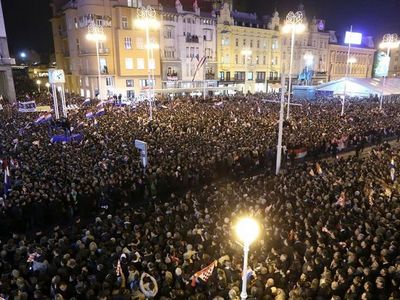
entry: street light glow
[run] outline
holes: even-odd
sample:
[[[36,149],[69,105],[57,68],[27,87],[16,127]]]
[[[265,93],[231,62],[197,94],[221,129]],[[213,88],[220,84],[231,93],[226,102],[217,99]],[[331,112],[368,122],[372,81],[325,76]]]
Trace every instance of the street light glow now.
[[[158,49],[161,47],[156,43],[149,43],[145,45],[145,48],[151,50],[151,49],[156,50],[154,49]]]
[[[236,234],[239,239],[244,243],[248,245],[250,244],[258,237],[259,233],[259,226],[255,219],[249,217],[245,217],[238,222],[235,227]]]
[[[107,40],[106,39],[106,35],[104,34],[104,30],[102,26],[98,26],[92,23],[88,27],[88,33],[86,34],[86,38],[91,41],[99,42]]]
[[[38,85],[42,84],[41,83],[41,80],[37,80],[36,83]]]
[[[379,46],[382,49],[392,49],[397,48],[400,46],[400,42],[398,39],[398,35],[396,34],[385,34],[382,41]]]
[[[21,52],[20,55],[21,58],[26,58],[26,53],[25,52]]]
[[[307,53],[304,55],[304,59],[305,61],[307,66],[311,66],[313,63],[314,57],[312,53]]]
[[[350,57],[347,62],[350,64],[353,64],[357,62],[357,59],[354,57]]]
[[[243,49],[241,52],[242,55],[247,56],[248,56],[252,55],[252,50],[250,49]]]
[[[284,26],[282,28],[282,32],[285,33],[295,32],[296,33],[301,33],[305,31],[306,30],[306,26],[303,22],[304,17],[302,13],[302,12],[299,11],[295,13],[292,11],[290,11],[287,16],[286,19]]]
[[[150,6],[146,7],[148,8],[144,8],[138,9],[137,15],[137,19],[134,20],[134,24],[136,28],[142,29],[146,29],[146,28],[155,30],[159,29],[161,25],[156,16],[156,11]]]
[[[50,86],[50,84],[48,82],[45,84],[46,88],[49,88]]]

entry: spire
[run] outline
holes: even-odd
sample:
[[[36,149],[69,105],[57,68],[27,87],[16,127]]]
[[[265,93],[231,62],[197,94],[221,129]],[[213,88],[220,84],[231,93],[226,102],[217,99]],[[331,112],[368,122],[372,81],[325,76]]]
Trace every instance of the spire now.
[[[181,3],[180,0],[176,0],[175,2],[175,6],[178,13],[182,13],[183,12],[183,8]]]
[[[198,15],[200,15],[200,8],[199,8],[197,0],[194,0],[193,6],[194,12]]]

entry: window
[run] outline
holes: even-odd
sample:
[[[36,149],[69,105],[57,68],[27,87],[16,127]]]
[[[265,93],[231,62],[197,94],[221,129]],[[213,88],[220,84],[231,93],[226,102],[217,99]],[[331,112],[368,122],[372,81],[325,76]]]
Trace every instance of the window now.
[[[142,5],[142,0],[127,0],[127,6],[130,7],[141,7]]]
[[[259,60],[259,56],[256,56],[256,64],[258,65],[260,61]]]
[[[224,46],[228,46],[230,43],[230,41],[228,37],[223,37],[222,40],[222,45]]]
[[[266,76],[266,72],[257,72],[256,79],[258,81],[265,81]]]
[[[135,96],[135,94],[134,90],[127,90],[127,97],[128,99],[136,97]]]
[[[122,16],[121,19],[121,27],[124,29],[128,29],[128,18],[126,16]]]
[[[164,50],[164,57],[167,58],[175,58],[175,49],[172,47],[165,47]]]
[[[253,80],[253,72],[248,72],[247,75],[247,80]]]
[[[75,28],[78,29],[78,23],[76,18],[74,18],[74,20]]]
[[[235,41],[235,46],[238,47],[239,45],[239,40],[237,37]]]
[[[267,64],[266,63],[266,56],[263,56],[263,65]]]
[[[154,58],[150,58],[148,61],[148,69],[153,70],[155,69],[155,60]]]
[[[132,70],[133,68],[133,59],[131,58],[125,58],[125,68],[129,70]]]
[[[212,41],[213,37],[213,31],[209,29],[204,29],[203,32],[204,40],[207,41]]]
[[[225,73],[222,71],[220,71],[219,74],[219,79],[223,81],[225,78]]]
[[[243,39],[243,46],[246,46],[246,39]]]
[[[108,74],[108,70],[106,58],[100,58],[99,60],[100,64],[100,68],[101,74]]]
[[[274,50],[278,49],[278,42],[275,38],[272,42],[272,49]]]
[[[144,58],[137,58],[137,69],[144,69],[145,67],[145,65]]]
[[[126,87],[134,87],[134,80],[130,79],[128,80],[126,80]]]
[[[253,45],[253,40],[250,40],[250,46],[252,49]]]
[[[175,38],[174,37],[174,28],[175,30],[174,26],[164,26],[164,38],[169,39]]]
[[[235,80],[244,81],[245,79],[245,72],[237,71],[236,70],[234,77],[235,75]]]
[[[212,49],[210,48],[205,48],[205,54],[206,58],[211,59],[212,57]]]
[[[136,47],[139,49],[145,49],[144,40],[143,38],[139,37],[137,37],[136,40]]]
[[[155,81],[146,79],[141,79],[140,82],[141,89],[142,88],[150,86],[155,86]]]
[[[111,77],[106,77],[106,86],[113,86],[113,78]]]
[[[238,55],[235,55],[235,63],[238,64]]]
[[[261,41],[257,40],[257,48],[260,48],[260,42]]]
[[[132,49],[132,41],[130,37],[125,37],[124,40],[125,49],[130,50],[128,49]]]
[[[80,43],[79,39],[76,39],[76,47],[78,54],[80,51]]]

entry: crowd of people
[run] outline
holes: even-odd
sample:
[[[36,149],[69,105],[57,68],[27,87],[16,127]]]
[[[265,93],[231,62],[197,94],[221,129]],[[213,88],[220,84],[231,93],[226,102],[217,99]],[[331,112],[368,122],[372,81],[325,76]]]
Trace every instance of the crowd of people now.
[[[102,107],[95,101],[69,113],[70,131],[82,133],[85,138],[80,142],[53,144],[49,139],[58,129],[50,123],[34,125],[37,114],[23,114],[12,110],[0,119],[1,153],[11,172],[12,190],[1,200],[0,217],[0,233],[2,237],[0,257],[0,296],[18,299],[238,299],[242,270],[242,252],[232,233],[232,226],[239,216],[249,214],[257,218],[262,226],[261,235],[251,249],[248,293],[251,299],[392,299],[399,298],[400,260],[397,255],[400,212],[397,180],[392,178],[389,166],[397,161],[397,151],[382,142],[385,138],[398,136],[400,131],[400,106],[396,103],[386,103],[384,112],[378,110],[376,102],[369,100],[349,101],[344,118],[340,116],[339,100],[297,101],[301,106],[291,107],[291,119],[285,123],[283,139],[288,160],[280,176],[272,176],[268,170],[274,165],[279,105],[262,99],[277,99],[277,95],[259,95],[248,97],[219,97],[205,101],[188,97],[156,104],[153,120],[149,123],[147,106],[119,107],[104,103],[105,115],[88,119],[86,114]],[[359,150],[369,143],[381,144],[371,155],[315,164],[314,160],[294,164],[291,150],[306,149],[309,157],[317,159],[320,154],[331,152],[335,155],[338,147],[355,147]],[[134,145],[135,138],[147,142],[149,149],[148,166],[143,168]],[[193,274],[214,262],[216,266],[209,279],[193,281]],[[76,96],[73,102],[82,104],[83,100]]]

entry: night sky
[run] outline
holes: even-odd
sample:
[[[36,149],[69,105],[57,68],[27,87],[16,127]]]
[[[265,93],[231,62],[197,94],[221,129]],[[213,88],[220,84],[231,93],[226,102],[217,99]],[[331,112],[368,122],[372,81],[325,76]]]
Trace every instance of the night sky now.
[[[400,0],[303,0],[308,18],[316,17],[326,19],[326,25],[327,29],[334,29],[341,33],[348,29],[351,24],[355,30],[375,37],[375,41],[379,42],[383,34],[395,32],[400,33],[400,18],[397,17],[400,10]],[[2,2],[10,50],[11,53],[17,53],[22,50],[33,49],[40,53],[47,54],[53,52],[53,44],[51,34],[51,28],[49,20],[51,17],[51,9],[49,5],[50,0],[1,0]],[[259,1],[253,0],[236,0],[238,9],[251,11],[264,12],[270,15],[276,6],[282,17],[290,10],[296,10],[300,0],[288,0],[284,1],[280,0]]]

